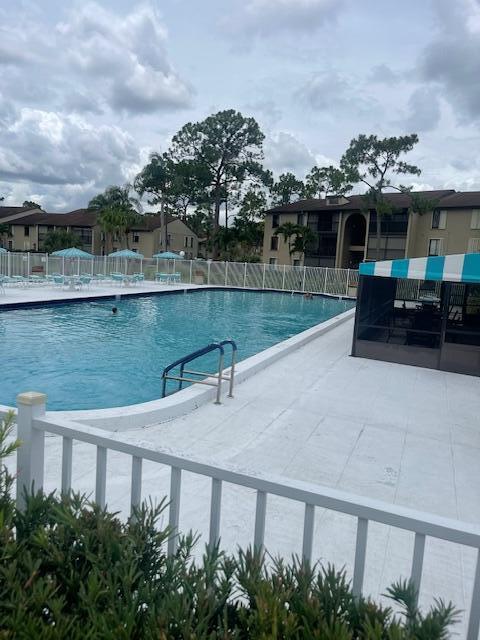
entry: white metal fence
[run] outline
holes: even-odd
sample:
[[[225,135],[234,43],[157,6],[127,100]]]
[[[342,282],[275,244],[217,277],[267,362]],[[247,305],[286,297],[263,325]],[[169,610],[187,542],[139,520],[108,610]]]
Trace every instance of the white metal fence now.
[[[370,522],[393,527],[414,533],[414,541],[411,568],[411,579],[420,592],[426,539],[433,538],[476,549],[476,564],[473,589],[468,617],[467,640],[478,640],[480,621],[480,527],[431,515],[324,487],[283,478],[253,475],[199,462],[142,446],[133,445],[117,435],[108,434],[104,431],[66,420],[55,418],[45,413],[46,395],[27,392],[18,396],[17,434],[22,442],[17,458],[17,505],[23,507],[23,489],[33,486],[37,489],[43,488],[45,433],[55,434],[63,439],[61,470],[61,492],[69,491],[72,480],[73,440],[96,446],[96,470],[95,499],[101,506],[105,506],[108,450],[118,452],[131,456],[130,500],[132,509],[140,504],[142,492],[142,466],[144,459],[170,468],[169,523],[174,531],[178,530],[182,490],[182,472],[194,473],[211,479],[209,526],[209,544],[216,544],[220,538],[222,502],[222,486],[227,483],[256,491],[255,519],[253,541],[256,547],[263,547],[264,541],[268,496],[278,496],[304,505],[302,552],[306,559],[311,560],[314,534],[315,509],[320,508],[356,517],[357,521],[352,590],[356,596],[362,593],[365,572],[368,531]],[[171,536],[168,542],[168,554],[174,554],[176,547],[176,536]]]
[[[128,260],[96,256],[92,259],[83,260],[62,258],[40,253],[10,253],[0,254],[0,275],[12,276],[49,275],[56,273],[63,275],[87,274],[92,275],[107,275],[113,272],[119,272],[129,275],[136,273],[143,273],[146,280],[154,280],[157,272],[179,273],[181,282],[186,283],[258,288],[263,289],[293,290],[342,296],[356,297],[358,282],[358,270],[318,267],[297,267],[286,265],[274,265],[259,263],[244,263],[189,260],[160,260],[150,259]]]

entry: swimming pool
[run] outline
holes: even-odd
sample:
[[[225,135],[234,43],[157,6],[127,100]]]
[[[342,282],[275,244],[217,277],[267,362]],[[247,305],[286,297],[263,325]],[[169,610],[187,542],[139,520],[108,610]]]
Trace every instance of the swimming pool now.
[[[39,307],[8,310],[0,313],[0,404],[14,405],[16,396],[20,391],[33,390],[47,393],[49,410],[96,409],[130,405],[160,398],[162,369],[173,361],[214,341],[231,338],[238,344],[238,360],[243,360],[285,339],[347,310],[355,304],[351,301],[317,297],[310,299],[281,293],[222,290],[199,290],[188,294],[148,295],[130,298],[47,305]],[[213,363],[207,356],[194,367],[211,367]],[[118,315],[111,314],[113,305],[118,307]]]

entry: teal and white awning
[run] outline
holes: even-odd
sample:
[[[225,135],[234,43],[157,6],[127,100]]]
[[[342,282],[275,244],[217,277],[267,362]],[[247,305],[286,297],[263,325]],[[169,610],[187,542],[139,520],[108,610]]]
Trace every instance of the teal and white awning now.
[[[390,261],[366,262],[360,264],[359,271],[360,275],[364,275],[422,280],[444,281],[472,283],[480,283],[480,253],[464,254],[405,259],[401,259]]]

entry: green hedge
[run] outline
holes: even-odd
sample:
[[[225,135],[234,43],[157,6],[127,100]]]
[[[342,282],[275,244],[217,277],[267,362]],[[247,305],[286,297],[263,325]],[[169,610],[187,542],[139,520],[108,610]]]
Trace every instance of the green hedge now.
[[[407,583],[397,583],[387,593],[404,611],[394,616],[391,608],[363,599],[354,599],[344,572],[331,567],[309,566],[295,558],[287,563],[250,550],[238,552],[234,557],[221,553],[218,548],[207,550],[201,562],[193,562],[192,551],[195,541],[191,535],[181,538],[175,556],[166,558],[166,543],[170,532],[158,526],[164,503],[156,508],[144,506],[127,523],[76,494],[65,497],[38,494],[27,496],[25,512],[17,512],[10,497],[11,479],[3,466],[0,479],[0,638],[39,639],[190,639],[301,639],[346,640],[357,638],[367,640],[439,640],[446,638],[458,614],[451,605],[439,601],[424,615],[417,609],[414,589]],[[4,428],[0,445],[0,458],[5,455]]]

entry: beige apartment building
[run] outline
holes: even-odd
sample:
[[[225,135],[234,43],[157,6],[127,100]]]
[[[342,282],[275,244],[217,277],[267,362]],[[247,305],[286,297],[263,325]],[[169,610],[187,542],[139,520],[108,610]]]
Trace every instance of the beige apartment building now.
[[[103,255],[125,247],[125,238],[107,238],[98,223],[98,213],[85,208],[62,214],[54,214],[22,207],[0,207],[0,224],[8,227],[8,232],[0,234],[0,245],[11,251],[34,252],[44,250],[44,241],[47,234],[53,230],[64,229],[77,235],[82,241],[82,249],[97,255]],[[156,253],[163,251],[184,252],[187,259],[196,258],[198,253],[198,237],[183,221],[167,215],[167,247],[163,246],[161,235],[161,223],[160,216],[153,214],[144,214],[128,234],[128,247],[149,258]]]
[[[357,268],[360,261],[377,259],[376,213],[366,208],[364,195],[345,196],[322,199],[309,199],[274,208],[266,212],[263,253],[264,261],[273,264],[285,264],[347,268]],[[380,260],[475,252],[480,252],[480,192],[456,192],[452,189],[421,192],[424,197],[437,203],[433,211],[420,215],[412,211],[411,198],[408,194],[394,193],[387,195],[393,206],[393,213],[381,220]],[[276,235],[275,230],[286,222],[307,226],[315,233],[315,239],[307,249],[304,255],[294,254],[290,256],[288,246],[282,235]]]

